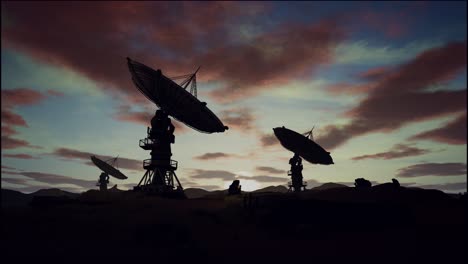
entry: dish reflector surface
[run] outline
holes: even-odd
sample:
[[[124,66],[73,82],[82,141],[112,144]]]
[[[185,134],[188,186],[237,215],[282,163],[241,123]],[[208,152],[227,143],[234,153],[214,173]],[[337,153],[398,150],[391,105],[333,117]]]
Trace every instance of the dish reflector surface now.
[[[197,98],[169,78],[163,75],[161,70],[155,70],[139,62],[127,58],[129,69],[132,75],[132,79],[137,88],[151,101],[168,114],[177,120],[184,123],[190,127],[201,132],[210,133],[219,132],[223,132],[228,129],[212,111],[207,107],[205,103],[200,102]]]
[[[273,128],[273,130],[275,135],[278,139],[283,147],[297,154],[309,162],[315,164],[329,165],[334,163],[330,153],[325,150],[319,145],[310,139],[301,134],[289,129],[282,127]]]
[[[127,179],[127,176],[126,176],[118,170],[109,164],[94,156],[91,156],[91,159],[94,164],[100,169],[104,172],[118,179]]]

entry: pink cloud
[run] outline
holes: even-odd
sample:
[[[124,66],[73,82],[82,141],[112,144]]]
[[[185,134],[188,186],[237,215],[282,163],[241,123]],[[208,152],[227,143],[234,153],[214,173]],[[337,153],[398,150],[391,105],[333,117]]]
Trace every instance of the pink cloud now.
[[[256,170],[261,172],[275,174],[284,174],[287,172],[284,170],[280,170],[272,167],[266,166],[259,166],[255,168],[257,169]]]
[[[1,149],[13,149],[22,147],[26,147],[39,149],[43,147],[32,145],[27,141],[19,139],[12,138],[7,136],[2,136],[1,139]]]
[[[172,72],[176,75],[188,73],[200,60],[192,59],[198,39],[210,39],[204,43],[208,48],[224,40],[223,34],[216,34],[224,29],[226,21],[233,17],[238,17],[243,11],[237,2],[209,2],[197,5],[183,2],[116,2],[112,3],[96,2],[43,3],[27,2],[10,2],[2,5],[3,10],[15,23],[2,29],[5,46],[21,50],[44,62],[50,63],[74,70],[103,85],[99,86],[118,95],[125,95],[132,101],[141,102],[145,100],[133,86],[125,61],[125,57],[130,57],[154,67],[163,68],[163,73]],[[162,53],[177,54],[173,59],[163,55]],[[185,14],[182,24],[180,14]]]
[[[210,95],[220,102],[226,102],[251,96],[274,85],[287,83],[291,78],[303,78],[305,73],[309,73],[322,65],[328,64],[333,61],[334,47],[344,39],[344,34],[338,25],[337,21],[329,20],[324,20],[314,24],[285,24],[280,26],[274,31],[259,36],[251,43],[235,46],[224,46],[213,50],[204,56],[202,60],[208,63],[207,68],[215,78],[223,78],[227,83],[223,88],[213,91]]]
[[[272,176],[260,175],[258,176],[238,176],[237,179],[244,180],[254,180],[258,182],[267,182],[271,183],[276,182],[280,183],[281,182],[285,183],[289,180],[288,179],[287,177],[280,177]]]
[[[332,94],[335,95],[352,94],[350,95],[357,94],[361,94],[369,92],[377,86],[373,83],[356,84],[340,83],[334,83],[336,84],[332,84],[327,87],[327,91]]]
[[[120,111],[114,115],[114,119],[121,121],[130,122],[142,125],[149,126],[150,126],[150,122],[154,114],[147,112],[133,112],[129,111],[125,112],[124,111]]]
[[[115,120],[133,123],[145,126],[146,127],[151,127],[151,119],[155,116],[155,111],[147,109],[147,110],[143,112],[139,111],[132,111],[129,106],[125,105],[121,105],[116,112],[113,117]],[[175,119],[171,118],[171,122],[175,127],[175,134],[188,132],[189,131],[188,127],[180,122],[176,121]]]
[[[222,158],[229,158],[234,156],[235,157],[236,155],[225,153],[219,152],[216,152],[212,153],[206,153],[202,155],[194,157],[194,159],[203,160],[212,160]]]
[[[387,76],[391,71],[392,70],[387,67],[375,67],[377,68],[372,68],[365,71],[359,74],[358,77],[365,80],[372,81],[377,81],[382,79]]]
[[[1,128],[1,132],[2,136],[7,136],[7,137],[12,135],[17,134],[17,130],[16,132],[11,126],[2,126]]]
[[[202,80],[222,80],[226,85],[210,94],[218,101],[234,100],[253,95],[273,84],[284,83],[291,78],[303,76],[319,66],[333,61],[333,47],[345,37],[336,19],[326,19],[314,24],[282,24],[269,32],[262,32],[249,43],[232,43],[228,37],[233,25],[245,18],[253,17],[260,12],[268,12],[268,3],[206,2],[202,4],[158,2],[116,2],[111,4],[102,2],[91,2],[43,3],[8,2],[4,4],[4,12],[15,21],[14,26],[7,26],[2,29],[6,47],[12,47],[27,53],[42,61],[71,69],[103,85],[98,86],[133,103],[146,101],[133,86],[125,61],[125,57],[133,58],[155,68],[162,68],[164,74],[177,75],[189,73],[197,65],[203,64]],[[184,14],[182,24],[180,14]]]
[[[26,122],[23,117],[15,113],[8,109],[3,109],[2,107],[1,114],[1,118],[2,124],[4,124],[8,125],[8,127],[4,129],[10,131],[15,131],[10,127],[13,126],[19,126],[28,127],[28,126]]]
[[[430,140],[434,141],[448,144],[461,145],[466,144],[467,136],[467,116],[466,111],[465,113],[443,126],[439,128],[432,130],[423,132],[418,134],[411,137],[410,140]]]
[[[243,107],[233,108],[226,110],[221,111],[221,120],[231,129],[235,129],[244,132],[249,132],[255,128],[255,121],[256,119],[251,109]]]
[[[2,165],[1,166],[2,169],[17,170],[16,168]]]
[[[13,107],[21,105],[32,105],[36,104],[40,102],[46,98],[46,96],[39,92],[28,88],[17,88],[19,89],[5,90],[1,90],[1,97],[2,107]]]
[[[402,144],[396,144],[388,151],[374,154],[358,156],[352,158],[352,160],[375,159],[382,159],[386,160],[400,158],[415,156],[417,156],[429,153],[430,151],[426,149],[422,149]]]
[[[263,147],[267,147],[277,145],[279,144],[279,141],[273,133],[271,134],[264,134],[260,136],[260,140],[261,144]]]
[[[46,183],[50,185],[65,184],[71,184],[86,188],[91,188],[95,187],[96,181],[92,180],[86,180],[78,179],[73,177],[62,175],[49,173],[35,172],[18,172],[20,173],[15,173],[21,175],[22,175],[29,178],[39,182]]]
[[[444,177],[447,176],[451,176],[466,175],[467,171],[466,170],[466,164],[460,163],[420,163],[422,164],[417,164],[402,168],[398,170],[398,177],[412,177],[435,176],[440,176]]]
[[[104,160],[109,160],[115,158],[115,157],[103,155],[98,155],[93,153],[87,152],[66,148],[61,148],[53,150],[55,151],[47,154],[66,159],[75,160],[81,160],[86,162],[84,163],[92,167],[96,166],[91,162],[90,157],[94,155]],[[117,160],[117,164],[119,168],[127,169],[132,170],[139,171],[143,170],[142,161],[140,160],[131,159],[123,157],[119,157]]]
[[[54,90],[47,90],[47,93],[49,96],[62,97],[64,96],[64,93]]]
[[[415,18],[413,14],[416,12],[420,13],[424,12],[424,6],[412,3],[408,3],[406,6],[398,10],[398,12],[378,11],[367,8],[352,14],[347,14],[348,18],[347,22],[356,27],[366,28],[375,31],[379,34],[383,34],[386,38],[394,39],[406,36],[411,33],[413,23]]]
[[[424,91],[430,85],[448,81],[454,78],[466,68],[466,42],[455,42],[421,53],[409,62],[398,67],[376,81],[367,83],[374,86],[365,99],[345,114],[352,119],[349,124],[341,126],[329,126],[325,127],[321,137],[316,141],[327,149],[337,147],[353,137],[373,132],[387,132],[395,130],[409,123],[422,121],[455,114],[460,111],[466,109],[466,90],[450,91]]]
[[[1,90],[1,100],[2,104],[1,109],[2,137],[2,149],[12,149],[21,147],[40,148],[39,146],[31,145],[27,140],[11,138],[10,136],[17,134],[17,133],[13,126],[17,126],[28,127],[26,120],[20,115],[12,111],[14,108],[27,105],[34,105],[43,101],[47,96],[37,91],[27,88],[17,88],[19,89]]]
[[[38,158],[28,154],[3,154],[4,157],[14,158],[21,159],[38,159]]]

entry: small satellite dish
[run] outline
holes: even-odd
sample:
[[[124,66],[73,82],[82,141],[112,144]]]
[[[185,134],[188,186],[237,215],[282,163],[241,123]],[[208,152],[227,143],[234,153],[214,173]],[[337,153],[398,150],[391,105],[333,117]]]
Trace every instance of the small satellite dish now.
[[[284,127],[278,127],[273,129],[275,135],[278,139],[283,147],[297,154],[309,162],[315,164],[329,165],[334,163],[332,158],[328,152],[315,142],[308,137],[311,135],[305,136],[292,130],[288,129]]]
[[[198,131],[206,133],[223,132],[228,129],[212,111],[208,108],[204,102],[200,102],[195,96],[169,78],[163,75],[161,70],[155,70],[139,62],[127,58],[128,65],[134,84],[148,99],[154,103],[162,110],[177,120]],[[195,76],[196,72],[186,82],[185,88]]]
[[[121,180],[127,179],[127,176],[126,176],[121,172],[117,169],[112,166],[106,162],[94,156],[91,156],[91,161],[100,169],[105,173],[106,173],[118,179],[123,179]]]

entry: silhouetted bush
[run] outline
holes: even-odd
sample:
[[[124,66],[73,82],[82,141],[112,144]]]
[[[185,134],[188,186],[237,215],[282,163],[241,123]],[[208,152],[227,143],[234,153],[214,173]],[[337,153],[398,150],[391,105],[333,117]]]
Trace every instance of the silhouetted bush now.
[[[240,182],[239,180],[234,180],[232,184],[229,186],[228,193],[230,195],[234,195],[239,194],[241,193],[241,189]]]
[[[372,185],[371,182],[363,178],[357,178],[356,180],[355,178],[355,182],[354,184],[356,188],[361,189],[367,189],[371,188]]]
[[[393,178],[392,181],[393,184],[395,188],[399,188],[400,186],[400,184],[398,180]]]

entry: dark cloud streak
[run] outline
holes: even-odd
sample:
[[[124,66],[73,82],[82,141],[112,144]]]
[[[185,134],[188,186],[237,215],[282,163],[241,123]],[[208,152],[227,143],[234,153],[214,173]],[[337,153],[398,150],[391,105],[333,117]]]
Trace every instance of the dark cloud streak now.
[[[261,144],[263,147],[267,147],[277,145],[279,144],[279,141],[273,133],[273,132],[270,134],[264,134],[260,136],[260,140]]]
[[[234,108],[226,110],[221,111],[221,121],[231,129],[234,129],[243,132],[249,132],[255,128],[255,123],[256,119],[250,108]]]
[[[2,171],[2,175],[4,173],[12,175],[19,175],[27,177],[29,179],[7,178],[6,182],[17,184],[31,185],[31,183],[25,182],[30,179],[35,181],[48,184],[48,188],[61,184],[70,184],[78,186],[84,188],[91,188],[95,187],[96,181],[92,180],[86,180],[74,178],[73,177],[56,174],[49,173],[35,172],[25,171],[27,172],[18,172]],[[2,182],[4,179],[2,176]]]
[[[440,177],[451,176],[466,175],[467,171],[466,170],[466,164],[460,163],[424,163],[420,164],[416,164],[398,170],[397,176],[407,178],[413,177],[434,176],[442,176]]]
[[[14,108],[21,106],[34,105],[43,101],[47,96],[37,91],[26,88],[16,88],[18,89],[1,90],[1,108],[2,138],[1,149],[13,149],[22,147],[37,148],[42,148],[31,144],[27,141],[22,139],[13,138],[10,136],[17,134],[17,133],[13,126],[29,127],[25,119],[20,115],[13,112]]]
[[[402,144],[396,144],[388,151],[374,154],[358,156],[352,158],[352,160],[375,159],[382,159],[387,160],[407,157],[423,155],[424,154],[430,153],[430,151],[428,150],[410,146]]]
[[[72,149],[64,148],[54,149],[54,152],[48,154],[65,159],[74,160],[78,160],[87,161],[84,163],[90,166],[95,166],[90,160],[90,156],[94,155],[104,160],[109,160],[115,158],[115,157],[103,155],[98,155],[93,153],[76,150]],[[119,169],[127,169],[132,170],[139,171],[143,170],[142,165],[142,161],[138,160],[119,157],[118,156],[117,163]]]
[[[232,27],[239,26],[240,22],[270,10],[265,3],[209,2],[197,5],[186,2],[119,2],[111,3],[95,2],[39,3],[27,2],[7,2],[2,5],[4,12],[16,23],[2,28],[3,37],[6,47],[11,47],[27,53],[44,62],[54,64],[80,73],[100,84],[105,84],[98,86],[132,102],[145,102],[144,97],[133,87],[125,63],[125,57],[128,56],[156,68],[164,67],[163,72],[172,75],[185,74],[193,70],[194,65],[204,64],[202,78],[206,80],[222,80],[222,87],[212,92],[211,96],[220,102],[224,102],[248,97],[275,84],[287,83],[293,77],[301,78],[312,70],[333,61],[334,47],[345,38],[346,33],[340,28],[340,20],[336,17],[323,19],[315,23],[281,23],[272,29],[258,32],[248,43],[231,41]],[[184,23],[180,23],[180,14],[184,14]],[[154,14],[158,14],[158,19],[154,19]],[[91,64],[89,58],[93,58]]]
[[[227,181],[232,180],[235,178],[236,174],[233,173],[228,171],[220,170],[210,170],[194,169],[189,176],[190,178],[195,179],[218,179]]]
[[[430,140],[443,143],[457,145],[462,145],[466,144],[467,140],[467,116],[466,112],[450,122],[439,128],[424,132],[418,134],[411,137],[410,136],[410,140]]]
[[[146,107],[144,112],[140,111],[132,111],[129,105],[121,105],[113,116],[114,119],[120,121],[128,122],[132,123],[146,126],[150,126],[151,120],[155,114],[155,110],[150,108]],[[188,132],[189,130],[186,125],[173,119],[170,120],[175,127],[175,134],[183,132]]]
[[[37,157],[35,157],[31,155],[27,154],[20,153],[22,154],[3,154],[3,157],[13,158],[20,159],[40,159]]]
[[[264,166],[258,166],[260,167],[256,167],[256,170],[263,172],[275,174],[283,174],[287,172],[284,170],[280,170],[272,167]]]
[[[413,184],[407,187],[415,187],[427,189],[435,189],[447,191],[458,191],[462,190],[466,191],[467,189],[467,183],[466,181],[464,182],[447,183],[441,184]]]
[[[270,183],[277,182],[287,182],[288,180],[288,178],[284,177],[278,177],[270,176],[260,175],[258,176],[238,176],[237,179],[252,180],[254,180],[258,182],[272,182]]]
[[[410,123],[422,121],[455,114],[466,109],[466,89],[454,91],[425,91],[432,84],[442,83],[454,79],[466,66],[466,42],[452,42],[440,47],[433,48],[420,54],[408,63],[399,66],[374,83],[368,83],[374,87],[366,98],[345,114],[352,118],[350,123],[342,126],[329,125],[323,129],[322,134],[316,141],[327,149],[332,149],[346,142],[353,137],[375,132],[390,132]]]
[[[203,160],[210,160],[222,158],[226,158],[237,157],[237,155],[220,152],[216,152],[212,153],[206,153],[199,156],[194,157],[194,159]]]

